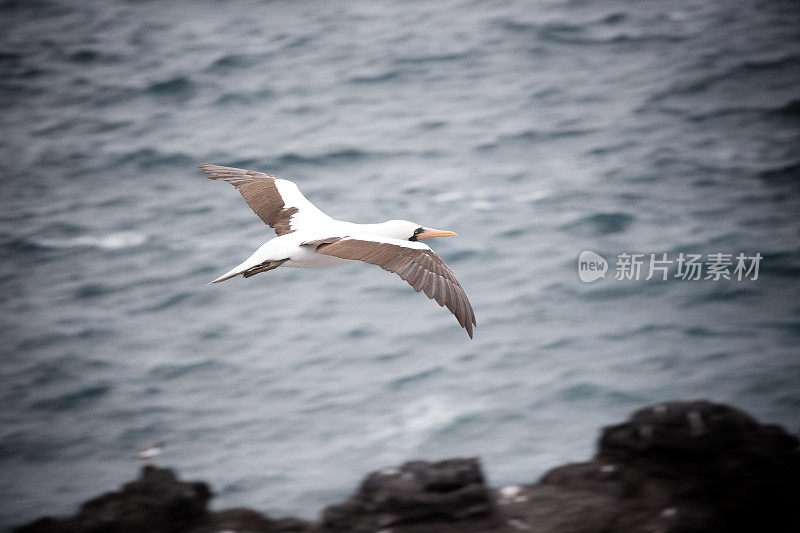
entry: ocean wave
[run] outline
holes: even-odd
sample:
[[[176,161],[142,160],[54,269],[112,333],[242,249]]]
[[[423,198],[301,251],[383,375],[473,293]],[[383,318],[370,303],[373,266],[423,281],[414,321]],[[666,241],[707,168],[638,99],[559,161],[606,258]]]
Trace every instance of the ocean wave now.
[[[220,106],[241,104],[244,105],[249,105],[269,99],[274,96],[274,92],[268,88],[255,91],[247,92],[231,92],[225,93],[218,97],[214,104]]]
[[[620,212],[613,212],[611,213],[596,213],[579,219],[561,226],[561,229],[586,231],[593,235],[604,235],[624,232],[634,222],[635,217],[629,214]]]
[[[80,299],[89,299],[99,297],[109,293],[113,292],[113,288],[107,285],[100,283],[85,283],[78,287],[74,292],[75,298]]]
[[[142,91],[140,88],[123,85],[117,85],[95,84],[87,87],[82,79],[74,79],[71,85],[74,93],[73,99],[70,103],[73,105],[84,104],[88,104],[100,106],[107,106],[118,105],[132,100],[142,95]]]
[[[683,40],[681,36],[666,34],[654,34],[647,32],[635,33],[637,32],[623,32],[602,36],[581,36],[576,34],[571,31],[561,30],[546,29],[541,32],[541,36],[543,40],[559,44],[595,45],[628,43],[639,44],[645,42],[661,42],[666,41],[671,42]]]
[[[275,168],[284,165],[307,164],[305,165],[323,166],[332,163],[356,162],[356,161],[392,158],[412,155],[417,156],[431,157],[439,154],[434,151],[417,152],[403,151],[390,152],[376,151],[369,151],[356,148],[343,148],[332,150],[315,155],[296,153],[298,152],[287,152],[280,155],[276,158],[266,167]]]
[[[530,129],[503,135],[497,138],[498,142],[515,141],[533,141],[580,136],[592,133],[597,130],[589,128],[563,128],[561,129],[546,130],[546,131]]]
[[[465,190],[453,190],[435,194],[431,199],[436,203],[441,203],[458,202],[468,197],[472,197],[473,194]]]
[[[561,128],[563,129],[544,130],[528,129],[516,132],[502,134],[498,135],[493,139],[487,142],[482,142],[474,146],[473,150],[483,152],[495,150],[506,144],[523,142],[528,143],[536,142],[553,141],[564,138],[584,136],[595,132],[597,130],[590,128]]]
[[[439,365],[431,368],[409,373],[398,377],[389,382],[391,387],[397,389],[403,388],[405,385],[426,380],[441,374],[445,368]]]
[[[424,396],[406,405],[402,410],[385,421],[382,425],[378,423],[373,424],[373,432],[364,436],[367,441],[383,444],[390,441],[393,447],[403,449],[413,449],[425,442],[431,435],[446,428],[452,424],[461,416],[472,411],[462,402],[457,405],[445,398],[434,396]]]
[[[596,156],[612,154],[632,148],[638,145],[635,141],[626,141],[614,144],[608,144],[589,149],[584,154]]]
[[[427,120],[417,123],[416,127],[423,130],[430,130],[439,129],[448,125],[448,122],[443,120]]]
[[[116,232],[110,234],[95,236],[83,236],[71,238],[59,239],[35,239],[31,242],[37,246],[43,248],[59,249],[76,248],[93,248],[105,250],[117,250],[136,247],[142,245],[148,240],[148,235],[136,232]]]
[[[38,127],[31,132],[33,136],[40,137],[56,136],[63,135],[66,131],[74,132],[79,135],[86,133],[104,133],[127,127],[134,123],[128,120],[114,121],[107,121],[92,117],[88,117],[76,120],[73,116],[62,120],[55,120],[44,122]]]
[[[161,381],[167,381],[180,378],[189,375],[210,375],[229,376],[235,373],[234,366],[211,359],[184,364],[165,364],[153,368],[147,373],[152,377]]]
[[[44,332],[36,332],[27,337],[20,340],[14,348],[16,351],[23,352],[37,350],[51,346],[58,345],[71,338],[70,334],[62,331],[46,331]],[[78,332],[78,335],[88,338],[93,334],[90,330]]]
[[[33,407],[37,409],[49,411],[68,411],[72,409],[78,408],[87,403],[93,403],[110,392],[112,387],[106,384],[102,384],[84,387],[80,389],[56,395],[33,402]]]
[[[284,51],[301,48],[315,40],[315,37],[312,35],[300,35],[290,39],[285,43],[281,49],[281,51]],[[287,35],[283,35],[284,38],[288,37]]]
[[[616,12],[579,24],[562,21],[555,21],[543,23],[523,22],[511,20],[499,20],[498,24],[502,29],[515,33],[528,33],[538,36],[541,41],[559,44],[576,44],[589,45],[625,43],[658,42],[675,42],[684,40],[683,36],[673,33],[657,33],[646,30],[618,30],[610,31],[609,26],[614,26],[626,20],[627,16],[623,13]]]
[[[258,63],[261,57],[253,54],[248,54],[235,53],[228,54],[218,58],[205,68],[205,72],[217,74],[227,74],[234,70],[251,67]]]
[[[194,156],[180,152],[164,152],[158,149],[149,148],[142,148],[129,152],[125,152],[117,155],[111,163],[111,166],[123,166],[133,164],[144,170],[148,170],[158,167],[169,167],[176,168],[178,167],[191,168],[197,164]]]
[[[135,310],[132,314],[151,313],[156,312],[175,307],[193,296],[193,293],[183,292],[182,293],[172,294],[161,300],[153,304]]]
[[[396,64],[418,64],[434,62],[447,62],[461,60],[475,54],[475,50],[469,50],[465,51],[447,53],[406,56],[399,57],[392,60]]]
[[[37,77],[47,72],[43,67],[31,65],[28,57],[21,53],[10,50],[2,50],[0,53],[0,67],[2,67],[4,74],[1,81],[3,85],[0,85],[4,90],[15,87],[24,88],[33,91],[34,87],[28,87],[22,84],[14,85],[8,82],[13,79],[26,80]]]
[[[79,64],[85,65],[101,63],[113,63],[118,62],[123,58],[119,55],[105,52],[89,48],[81,48],[68,53],[67,60]]]
[[[27,10],[31,11],[56,7],[57,4],[48,0],[5,0],[0,3],[0,10]]]
[[[363,150],[351,148],[332,151],[317,155],[306,155],[294,152],[287,152],[277,157],[277,163],[280,165],[303,164],[316,165],[322,166],[332,161],[354,161],[368,158],[371,154]]]
[[[787,181],[795,183],[800,182],[800,160],[786,165],[770,168],[763,170],[758,173],[758,177],[764,180],[772,182],[780,182]]]
[[[800,116],[800,99],[793,99],[788,102],[782,105],[780,105],[770,110],[773,113],[781,115],[796,116]]]
[[[195,83],[185,76],[178,76],[168,79],[151,83],[145,88],[145,92],[160,97],[174,97],[183,99],[191,97],[195,93],[196,87]]]
[[[378,83],[393,80],[399,76],[401,72],[394,70],[396,71],[388,71],[371,74],[358,74],[351,77],[348,81],[355,84],[365,84]]]
[[[534,23],[525,22],[511,19],[499,19],[494,22],[501,28],[513,32],[526,33],[530,32],[535,31],[536,27]]]
[[[716,84],[727,81],[737,81],[743,83],[754,75],[762,75],[771,70],[785,75],[792,72],[796,72],[800,65],[800,56],[791,54],[773,58],[757,60],[753,59],[743,60],[732,66],[721,71],[708,74],[698,79],[677,82],[667,87],[666,90],[657,92],[648,98],[648,102],[658,102],[676,95],[691,95],[701,93],[711,88]],[[707,72],[702,69],[692,69],[694,71]]]
[[[100,371],[109,367],[110,363],[102,360],[79,358],[69,354],[51,359],[40,361],[29,368],[25,372],[25,380],[31,385],[37,388],[62,384],[69,381],[80,381],[83,376],[91,373]],[[106,331],[85,331],[78,334],[82,338],[105,335]],[[58,341],[63,342],[66,336]]]
[[[785,277],[786,279],[795,280],[800,276],[800,252],[792,250],[771,252],[765,256],[763,267],[761,268],[762,275],[770,277]]]

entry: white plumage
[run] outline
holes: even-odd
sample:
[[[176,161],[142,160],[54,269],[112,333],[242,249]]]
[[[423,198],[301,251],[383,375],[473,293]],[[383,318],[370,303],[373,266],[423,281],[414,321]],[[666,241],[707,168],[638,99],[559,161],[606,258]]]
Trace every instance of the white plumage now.
[[[418,291],[424,290],[426,295],[451,311],[470,336],[476,323],[473,310],[461,286],[450,269],[428,246],[417,240],[431,237],[456,235],[452,232],[426,228],[409,221],[393,220],[376,224],[356,224],[331,218],[307,200],[293,182],[256,171],[206,164],[199,166],[213,179],[227,181],[236,187],[253,210],[263,221],[275,229],[277,236],[265,243],[244,261],[210,283],[218,283],[240,275],[247,277],[279,267],[315,268],[332,266],[355,260],[371,263],[397,274]]]

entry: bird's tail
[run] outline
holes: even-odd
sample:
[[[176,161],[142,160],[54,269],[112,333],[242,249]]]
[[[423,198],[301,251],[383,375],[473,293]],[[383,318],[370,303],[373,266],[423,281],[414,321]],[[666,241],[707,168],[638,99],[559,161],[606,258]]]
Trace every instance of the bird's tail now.
[[[244,273],[249,270],[260,265],[263,262],[254,254],[240,264],[208,283],[209,285],[221,282],[232,278]]]
[[[277,268],[289,259],[285,259],[274,261],[268,260],[261,263],[254,263],[249,259],[217,278],[208,283],[208,285],[221,282],[237,276],[241,274],[246,278],[262,272],[265,272]]]
[[[248,269],[240,270],[238,266],[217,278],[206,284],[209,285],[222,282],[237,276],[241,274]]]
[[[277,244],[279,249],[279,239],[272,239],[265,243],[258,249],[241,263],[210,282],[209,284],[219,283],[242,274],[246,277],[275,268],[287,260],[281,251],[275,249]]]

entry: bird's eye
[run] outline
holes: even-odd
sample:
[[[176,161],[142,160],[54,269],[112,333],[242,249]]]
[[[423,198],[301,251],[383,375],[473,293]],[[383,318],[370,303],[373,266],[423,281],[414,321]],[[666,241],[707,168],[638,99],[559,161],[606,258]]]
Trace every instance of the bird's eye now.
[[[424,230],[421,228],[417,228],[414,233],[415,235],[420,233]]]

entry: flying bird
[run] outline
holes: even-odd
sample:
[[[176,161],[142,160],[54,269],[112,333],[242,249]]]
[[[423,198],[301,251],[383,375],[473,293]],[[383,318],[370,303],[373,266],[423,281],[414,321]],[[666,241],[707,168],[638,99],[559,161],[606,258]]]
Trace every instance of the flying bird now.
[[[225,181],[235,187],[260,219],[275,230],[277,236],[264,244],[242,263],[210,282],[218,283],[240,275],[246,278],[281,267],[314,268],[332,266],[355,260],[373,264],[398,275],[417,291],[421,291],[451,312],[472,339],[476,322],[474,312],[464,291],[452,271],[434,251],[419,240],[434,237],[453,236],[455,232],[432,229],[406,220],[392,220],[375,224],[359,224],[333,219],[314,206],[291,181],[260,172],[210,164],[204,164],[199,166],[211,179]]]

